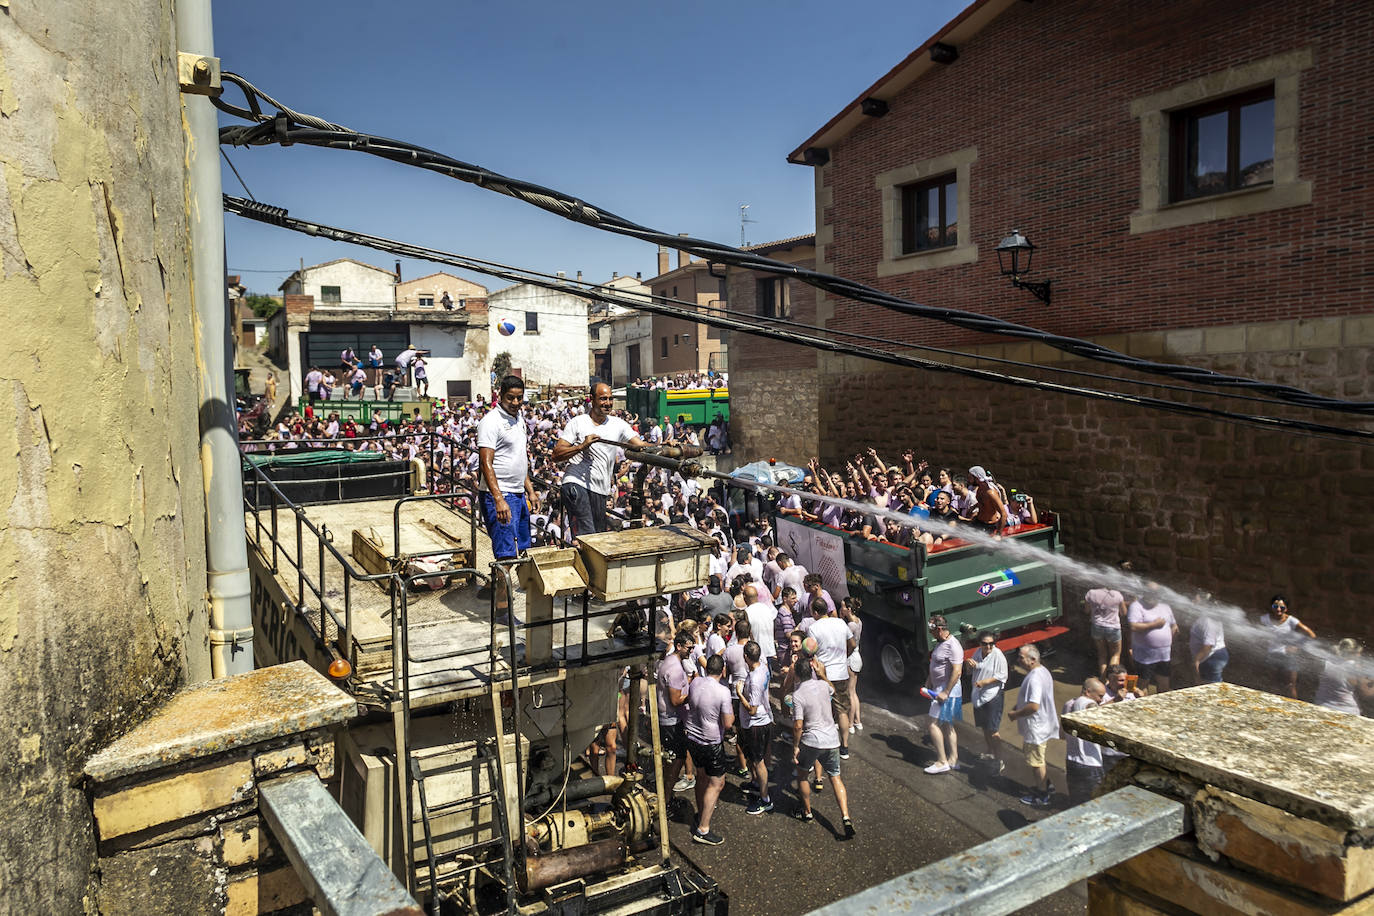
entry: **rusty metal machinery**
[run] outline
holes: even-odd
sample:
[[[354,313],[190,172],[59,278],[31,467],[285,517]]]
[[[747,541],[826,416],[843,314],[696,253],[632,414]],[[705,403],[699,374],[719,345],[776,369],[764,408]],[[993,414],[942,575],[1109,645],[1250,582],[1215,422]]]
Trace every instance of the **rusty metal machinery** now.
[[[556,809],[526,824],[525,835],[526,851],[524,872],[520,877],[522,892],[527,893],[572,879],[613,870],[625,864],[629,853],[651,843],[657,810],[657,796],[645,788],[643,773],[633,772],[623,777],[595,777],[576,781],[567,788],[565,798],[571,800],[596,798],[610,792],[609,808],[600,811],[583,808]]]

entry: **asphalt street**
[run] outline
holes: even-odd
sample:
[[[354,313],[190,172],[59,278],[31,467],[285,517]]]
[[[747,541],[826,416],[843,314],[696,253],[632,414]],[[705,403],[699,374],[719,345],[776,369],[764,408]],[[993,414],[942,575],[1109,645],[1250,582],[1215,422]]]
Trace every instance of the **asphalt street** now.
[[[925,775],[923,768],[935,759],[926,735],[925,703],[906,690],[899,693],[875,690],[860,682],[865,729],[850,737],[851,757],[841,765],[857,836],[844,840],[837,803],[830,785],[813,798],[814,823],[804,824],[793,817],[802,805],[790,780],[790,731],[776,740],[774,762],[785,761],[769,778],[784,785],[771,791],[775,811],[759,817],[744,813],[748,800],[740,788],[750,780],[729,776],[712,821],[712,830],[726,839],[714,848],[690,841],[691,819],[685,810],[676,811],[669,828],[674,849],[716,880],[730,898],[730,912],[750,916],[794,916],[835,901],[1065,809],[1062,742],[1051,773],[1056,789],[1055,805],[1047,809],[1029,807],[1018,801],[1031,776],[1020,762],[1019,748],[1012,750],[1005,774],[998,775],[975,759],[984,748],[980,734],[969,721],[958,728],[963,770],[938,776]],[[1081,882],[1027,909],[1038,916],[1085,913],[1087,892]],[[1062,700],[1078,691],[1065,679],[1072,676],[1051,665]],[[1020,679],[1015,673],[1008,689],[1013,695]],[[694,805],[693,792],[678,795]]]

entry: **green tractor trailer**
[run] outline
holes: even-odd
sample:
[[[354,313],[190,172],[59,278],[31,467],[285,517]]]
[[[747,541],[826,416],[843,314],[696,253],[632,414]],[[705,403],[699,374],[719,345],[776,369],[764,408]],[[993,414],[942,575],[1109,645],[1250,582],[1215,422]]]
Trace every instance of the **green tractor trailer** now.
[[[1039,559],[1013,559],[990,548],[958,540],[932,548],[918,543],[909,549],[881,540],[870,540],[822,524],[780,516],[775,521],[778,546],[811,572],[821,573],[826,589],[836,598],[852,594],[862,598],[863,642],[861,649],[866,668],[894,687],[922,680],[933,641],[927,625],[931,616],[944,615],[953,634],[970,650],[979,631],[992,631],[1004,651],[1066,633],[1063,620],[1061,580],[1054,567]],[[1049,516],[1048,523],[1024,526],[1006,538],[1026,542],[1053,553],[1063,553],[1057,516]]]
[[[668,416],[675,423],[680,419],[692,426],[708,426],[718,416],[729,421],[729,388],[664,389],[628,387],[626,391],[626,406],[628,411],[639,416],[643,421],[658,420]]]

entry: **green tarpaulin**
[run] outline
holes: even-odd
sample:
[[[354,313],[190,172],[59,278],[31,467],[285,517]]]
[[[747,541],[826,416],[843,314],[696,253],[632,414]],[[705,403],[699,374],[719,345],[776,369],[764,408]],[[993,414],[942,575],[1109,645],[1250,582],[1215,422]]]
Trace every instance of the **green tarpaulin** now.
[[[245,462],[258,467],[321,465],[343,463],[359,463],[377,461],[385,458],[384,453],[372,451],[351,451],[340,449],[317,449],[313,450],[294,450],[284,453],[249,453],[242,456]]]

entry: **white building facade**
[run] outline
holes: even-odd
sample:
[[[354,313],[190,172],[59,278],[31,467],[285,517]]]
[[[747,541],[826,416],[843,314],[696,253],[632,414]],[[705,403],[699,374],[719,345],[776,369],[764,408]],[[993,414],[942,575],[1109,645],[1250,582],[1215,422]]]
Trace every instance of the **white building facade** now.
[[[510,353],[512,369],[518,369],[528,386],[556,386],[585,387],[588,383],[588,300],[569,291],[548,289],[519,284],[488,295],[489,363],[504,351]],[[513,334],[500,334],[499,326],[508,320],[514,327]]]

